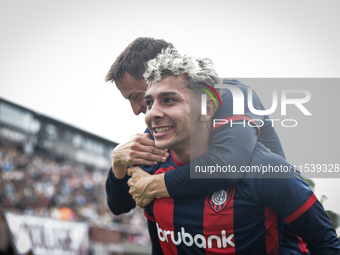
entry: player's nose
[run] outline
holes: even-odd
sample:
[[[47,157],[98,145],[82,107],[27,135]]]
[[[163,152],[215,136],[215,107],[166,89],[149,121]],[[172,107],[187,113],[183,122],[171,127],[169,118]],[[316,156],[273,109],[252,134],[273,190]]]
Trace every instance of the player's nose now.
[[[147,113],[150,120],[155,120],[155,119],[164,117],[164,112],[162,107],[156,102],[155,101],[150,109],[149,108]]]

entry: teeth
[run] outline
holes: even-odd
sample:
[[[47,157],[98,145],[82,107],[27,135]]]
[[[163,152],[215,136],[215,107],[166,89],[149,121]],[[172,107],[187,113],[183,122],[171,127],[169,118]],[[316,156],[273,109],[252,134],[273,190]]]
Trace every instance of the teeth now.
[[[160,128],[155,128],[156,133],[163,132],[164,132],[172,128],[173,127],[162,127]]]

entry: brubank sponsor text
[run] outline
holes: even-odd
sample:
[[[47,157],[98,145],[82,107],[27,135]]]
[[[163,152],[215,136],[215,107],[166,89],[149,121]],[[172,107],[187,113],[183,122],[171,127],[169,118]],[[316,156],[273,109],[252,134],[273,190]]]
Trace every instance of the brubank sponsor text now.
[[[177,239],[175,239],[175,235],[174,231],[166,230],[162,230],[156,222],[158,237],[161,242],[167,242],[167,243],[171,242],[176,245],[180,245],[182,243],[189,247],[195,245],[199,248],[213,248],[213,246],[218,248],[235,247],[233,240],[234,234],[227,235],[226,231],[222,229],[220,236],[215,235],[211,235],[207,237],[200,234],[197,234],[193,236],[189,233],[186,232],[184,227],[181,227],[181,232],[177,232]]]

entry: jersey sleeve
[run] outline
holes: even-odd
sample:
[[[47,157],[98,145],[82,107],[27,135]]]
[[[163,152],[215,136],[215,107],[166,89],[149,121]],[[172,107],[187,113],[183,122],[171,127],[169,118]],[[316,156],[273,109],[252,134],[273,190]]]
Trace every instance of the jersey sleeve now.
[[[112,171],[112,167],[110,169],[107,180],[106,181],[106,188],[107,202],[108,206],[112,212],[113,214],[117,215],[128,212],[136,206],[135,202],[132,198],[128,191],[129,191],[129,187],[127,184],[127,182],[130,177],[127,175],[122,179],[117,179],[114,175]]]
[[[331,222],[324,209],[311,190],[307,183],[305,183],[301,178],[289,178],[287,179],[267,179],[266,182],[267,187],[263,192],[268,194],[263,196],[265,204],[273,208],[292,228],[297,235],[307,244],[307,248],[310,252],[312,254],[320,255],[327,254],[331,255],[340,254],[340,241],[336,234]]]
[[[129,187],[127,183],[130,177],[130,176],[126,175],[123,179],[117,179],[114,175],[111,166],[106,183],[106,187],[107,203],[111,211],[116,215],[128,212],[136,206],[135,202],[132,197],[129,193]],[[142,169],[150,174],[154,174],[155,170],[159,168],[160,163],[152,166],[143,165],[139,167],[143,168]]]
[[[313,254],[327,254],[331,255],[336,254],[340,254],[340,242],[330,220],[323,207],[319,201],[315,201],[305,212],[291,222],[290,225],[293,229],[307,244],[307,249]]]
[[[278,215],[288,223],[296,233],[307,245],[307,249],[313,254],[340,254],[340,242],[337,236],[329,218],[308,184],[301,178],[298,172],[293,171],[284,174],[276,178],[260,178],[254,179],[248,182],[253,184],[253,195],[262,205],[270,207],[276,211]],[[281,165],[285,165],[290,166],[284,159],[276,155],[269,157],[265,155],[261,159],[262,164]]]
[[[257,185],[253,187],[254,191],[255,189],[256,197],[264,206],[269,206],[277,212],[283,220],[284,219],[288,224],[292,222],[299,217],[311,207],[317,200],[309,185],[300,177],[296,174],[290,175],[287,174],[287,178],[284,178],[284,174],[280,177],[271,179],[267,178],[259,179],[257,181]]]
[[[267,176],[262,176],[261,172],[257,173],[248,173],[249,177],[254,177],[246,180],[247,182],[253,192],[252,197],[258,201],[261,204],[265,206],[269,206],[279,214],[281,218],[286,220],[288,224],[298,217],[311,207],[313,203],[317,200],[309,185],[302,179],[299,172],[281,157],[273,153],[259,142],[257,144],[251,159],[250,166],[268,167],[271,166],[272,168],[277,167],[277,169],[284,169],[284,166],[291,171],[280,171],[274,172]]]
[[[261,111],[265,109],[255,91],[254,91],[249,87],[243,84],[236,80],[223,80],[223,83],[233,85],[242,91],[244,98],[244,114],[257,122],[260,127],[261,131],[260,136],[259,134],[258,141],[260,142],[272,152],[284,158],[286,157],[283,151],[281,143],[276,132],[274,128],[274,122],[276,121],[270,119],[268,115],[261,115],[255,114],[249,109],[248,100],[250,94],[248,90],[251,91],[252,105],[254,109]],[[228,110],[233,109],[233,98],[229,96],[230,100],[227,101],[228,105]],[[227,96],[232,92],[226,90]]]

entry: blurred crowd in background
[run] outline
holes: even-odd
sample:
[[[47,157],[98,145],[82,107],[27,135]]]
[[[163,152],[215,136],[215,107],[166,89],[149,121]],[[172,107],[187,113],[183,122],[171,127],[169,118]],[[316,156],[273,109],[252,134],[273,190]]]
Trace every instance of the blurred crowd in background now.
[[[9,148],[4,146],[0,146],[0,207],[8,211],[28,215],[43,217],[48,217],[61,220],[89,222],[88,223],[95,226],[108,227],[121,231],[124,235],[125,240],[135,244],[150,245],[146,221],[143,212],[140,208],[136,208],[129,213],[117,216],[113,215],[107,206],[105,188],[106,177],[108,173],[98,169],[82,164],[76,164],[66,161],[62,161],[52,155],[41,152],[36,152],[30,155],[23,153],[18,149],[13,147]]]

